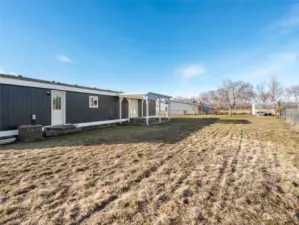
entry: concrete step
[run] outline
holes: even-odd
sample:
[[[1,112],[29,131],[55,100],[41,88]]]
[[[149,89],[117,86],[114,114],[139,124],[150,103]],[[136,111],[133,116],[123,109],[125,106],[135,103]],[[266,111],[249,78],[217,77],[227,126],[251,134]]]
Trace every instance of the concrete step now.
[[[50,130],[55,131],[65,131],[72,130],[76,128],[76,126],[72,124],[68,124],[64,125],[56,125],[47,127],[43,130],[48,131]]]
[[[71,134],[78,133],[82,132],[82,128],[81,128],[74,126],[73,127],[69,126],[67,128],[63,129],[64,128],[59,128],[55,127],[54,129],[51,127],[46,128],[44,131],[44,135],[47,137],[59,136]]]

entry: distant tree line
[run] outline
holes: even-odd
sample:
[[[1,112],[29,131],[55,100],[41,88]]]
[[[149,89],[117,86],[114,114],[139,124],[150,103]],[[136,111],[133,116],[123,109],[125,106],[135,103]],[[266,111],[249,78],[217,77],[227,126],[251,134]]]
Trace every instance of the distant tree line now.
[[[192,102],[202,103],[211,105],[215,109],[226,109],[229,111],[229,115],[232,115],[232,110],[238,106],[238,108],[247,108],[247,109],[251,107],[252,102],[275,102],[283,100],[288,101],[293,101],[297,103],[297,107],[299,108],[299,84],[284,88],[282,86],[275,76],[272,77],[269,83],[261,82],[255,87],[248,82],[240,81],[233,81],[228,79],[223,81],[221,86],[215,90],[211,90],[206,92],[202,92],[199,96],[187,98],[188,97],[175,97],[174,99],[183,101]]]

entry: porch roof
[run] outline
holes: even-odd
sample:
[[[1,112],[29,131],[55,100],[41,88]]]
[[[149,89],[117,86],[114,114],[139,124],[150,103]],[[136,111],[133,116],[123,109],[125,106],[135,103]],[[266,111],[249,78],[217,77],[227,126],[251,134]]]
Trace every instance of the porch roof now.
[[[128,98],[143,99],[153,100],[162,99],[169,100],[173,97],[171,96],[161,94],[157,93],[149,92],[147,93],[119,93],[119,96],[122,97]]]

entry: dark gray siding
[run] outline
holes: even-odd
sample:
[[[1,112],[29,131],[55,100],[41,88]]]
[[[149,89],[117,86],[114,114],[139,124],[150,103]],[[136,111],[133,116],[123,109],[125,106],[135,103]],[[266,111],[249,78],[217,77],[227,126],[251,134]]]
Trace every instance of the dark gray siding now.
[[[108,120],[112,120],[119,119],[119,98],[115,96],[109,96],[92,94],[73,92],[66,92],[66,123],[78,123],[91,122]],[[99,106],[98,108],[89,108],[89,96],[98,96],[98,100]]]
[[[0,84],[0,131],[17,129],[19,125],[31,124],[32,113],[36,115],[36,124],[40,124],[44,126],[51,124],[51,96],[46,94],[51,90],[31,87],[12,86],[12,85]]]
[[[154,100],[150,100],[149,103],[149,116],[155,116],[156,114],[156,101]],[[144,107],[143,116],[146,116],[146,101],[144,101],[143,106]]]
[[[2,129],[1,130],[2,127],[2,123],[3,125],[2,120],[2,104],[3,106],[2,101],[2,84],[0,84],[0,132]]]
[[[128,101],[125,97],[122,102],[122,119],[128,118],[129,114],[128,109],[129,111]]]

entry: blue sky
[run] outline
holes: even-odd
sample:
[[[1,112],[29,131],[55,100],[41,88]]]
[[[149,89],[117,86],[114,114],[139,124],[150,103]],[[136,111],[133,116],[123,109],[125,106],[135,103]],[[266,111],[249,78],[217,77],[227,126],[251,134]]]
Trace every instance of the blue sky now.
[[[225,78],[248,81],[254,84],[268,80],[274,74],[284,86],[299,83],[299,1],[276,0],[270,1],[241,0],[235,1],[222,0],[198,1],[189,0],[131,1],[86,1],[46,0],[42,1],[0,0],[0,72],[15,74],[37,78],[131,92],[148,91],[158,92],[175,96],[197,96],[200,92],[217,88]]]

